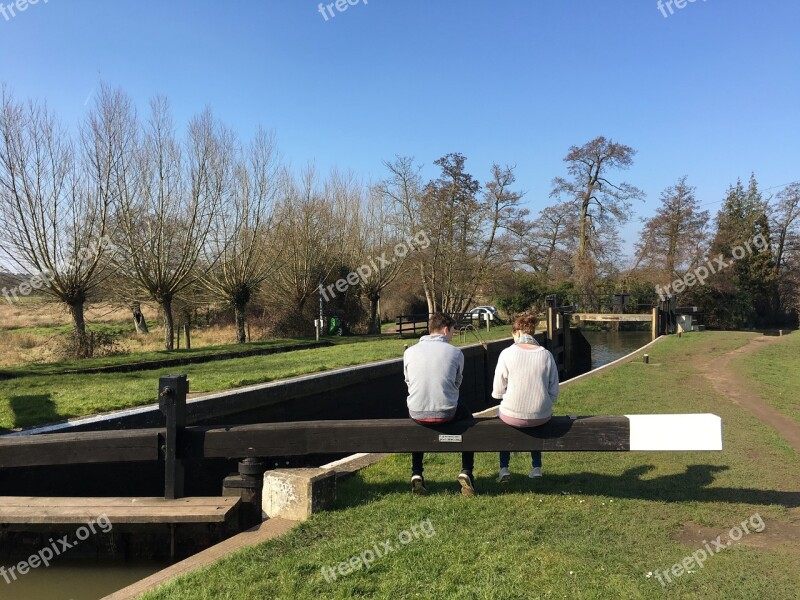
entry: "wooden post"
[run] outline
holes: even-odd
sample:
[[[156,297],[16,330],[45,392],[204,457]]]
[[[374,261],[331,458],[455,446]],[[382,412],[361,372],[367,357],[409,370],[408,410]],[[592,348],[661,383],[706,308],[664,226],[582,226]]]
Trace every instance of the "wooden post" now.
[[[551,349],[556,336],[555,310],[552,306],[547,308],[547,316],[546,320],[547,326],[547,332],[546,336],[548,349]]]
[[[659,308],[655,306],[652,310],[652,340],[654,340],[658,337],[659,333]]]
[[[166,375],[159,378],[159,407],[166,419],[166,426],[165,443],[163,447],[163,453],[165,464],[165,499],[174,499],[184,496],[184,471],[182,459],[178,457],[178,445],[183,437],[186,424],[186,398],[188,391],[188,380],[186,375]]]

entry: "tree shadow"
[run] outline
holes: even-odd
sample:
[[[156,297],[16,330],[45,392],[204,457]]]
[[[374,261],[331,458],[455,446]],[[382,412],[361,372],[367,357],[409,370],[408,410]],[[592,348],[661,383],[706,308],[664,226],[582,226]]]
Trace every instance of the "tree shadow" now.
[[[14,427],[27,427],[44,423],[50,423],[64,420],[58,413],[56,405],[52,399],[50,394],[38,394],[34,395],[19,395],[10,397],[10,407],[14,414]]]
[[[654,465],[642,465],[627,470],[620,475],[609,475],[587,472],[580,472],[566,475],[546,473],[541,479],[530,480],[525,473],[516,473],[509,484],[497,484],[494,476],[476,476],[476,489],[480,496],[500,496],[510,493],[531,493],[543,495],[595,495],[615,498],[649,500],[664,502],[695,502],[748,504],[755,505],[778,505],[793,509],[800,506],[800,492],[741,488],[709,487],[715,481],[715,473],[730,469],[726,466],[700,464],[687,466],[685,472],[648,479],[641,479],[645,474],[654,469]],[[409,493],[411,488],[406,480],[377,484],[365,484],[358,474],[346,484],[341,503],[337,502],[338,507],[343,508],[368,503],[388,494]],[[426,486],[430,494],[452,494],[459,489],[454,479],[446,482],[426,480]]]

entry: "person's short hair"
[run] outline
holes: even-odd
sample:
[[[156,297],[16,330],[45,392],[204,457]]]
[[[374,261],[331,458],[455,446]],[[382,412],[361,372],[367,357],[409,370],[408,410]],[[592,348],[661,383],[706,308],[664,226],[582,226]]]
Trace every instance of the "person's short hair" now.
[[[455,325],[456,321],[450,316],[440,312],[436,312],[431,315],[429,321],[429,332],[432,333],[440,331],[446,327],[451,328]]]
[[[539,319],[534,313],[521,313],[515,317],[512,326],[512,331],[518,331],[525,334],[534,335]]]

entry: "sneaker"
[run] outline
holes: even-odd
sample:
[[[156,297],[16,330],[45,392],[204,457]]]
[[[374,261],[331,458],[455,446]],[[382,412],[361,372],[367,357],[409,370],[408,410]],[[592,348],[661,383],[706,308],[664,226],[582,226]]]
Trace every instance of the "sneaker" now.
[[[510,482],[511,478],[511,474],[509,468],[501,468],[497,480],[498,483],[506,483]]]
[[[411,490],[413,494],[420,495],[426,495],[429,493],[425,487],[423,475],[413,475],[411,479]]]
[[[533,467],[529,473],[528,477],[531,478],[541,478],[542,476],[542,471],[541,467]]]
[[[458,476],[458,480],[461,486],[461,494],[464,496],[474,496],[476,493],[474,484],[474,480],[471,472],[464,470]]]

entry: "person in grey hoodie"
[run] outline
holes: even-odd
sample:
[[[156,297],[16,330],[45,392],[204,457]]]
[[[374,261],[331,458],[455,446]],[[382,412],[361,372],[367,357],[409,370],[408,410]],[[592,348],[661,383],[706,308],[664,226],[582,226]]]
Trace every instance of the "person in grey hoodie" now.
[[[459,401],[459,388],[463,378],[464,354],[451,344],[455,320],[449,316],[441,313],[434,313],[429,320],[429,335],[422,336],[417,344],[406,350],[404,354],[404,375],[408,390],[407,404],[410,417],[419,423],[429,425],[473,418],[470,410]],[[462,470],[458,477],[462,495],[469,496],[476,495],[473,476],[474,452],[463,452],[462,457]],[[411,483],[412,493],[427,495],[423,475],[423,452],[413,452],[412,457],[412,474]]]

